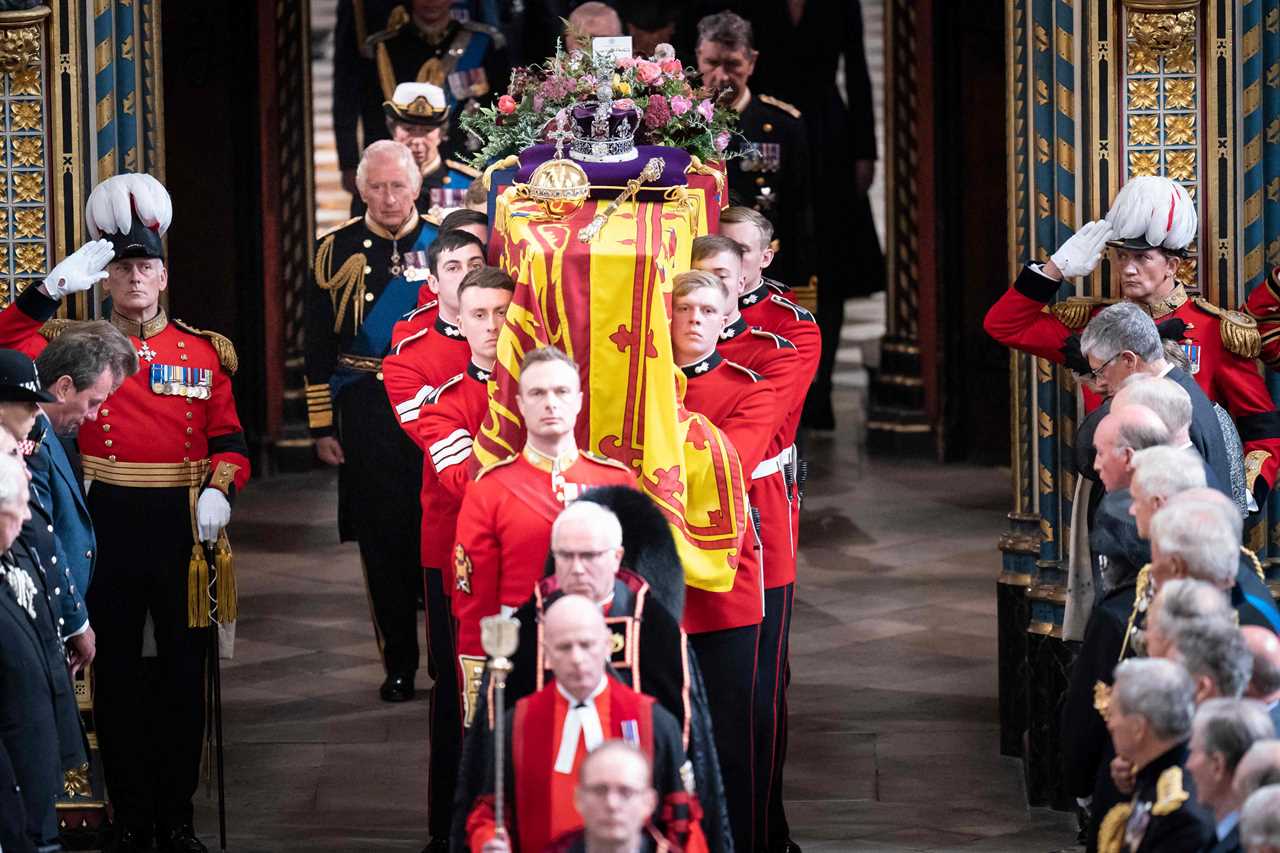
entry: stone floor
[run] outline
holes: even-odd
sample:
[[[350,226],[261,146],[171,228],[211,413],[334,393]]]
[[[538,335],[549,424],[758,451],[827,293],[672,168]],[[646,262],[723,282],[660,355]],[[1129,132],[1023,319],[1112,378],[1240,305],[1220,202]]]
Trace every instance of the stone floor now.
[[[994,584],[998,561],[995,545],[1007,505],[1006,476],[995,470],[867,460],[859,454],[861,390],[849,388],[838,395],[843,430],[810,440],[810,479],[793,639],[792,734],[787,786],[794,835],[805,851],[1052,851],[1072,847],[1071,818],[1025,807],[1019,762],[998,756]],[[334,479],[318,473],[260,481],[241,497],[232,529],[240,561],[241,613],[236,657],[224,670],[231,849],[239,852],[418,850],[425,839],[426,702],[386,706],[375,697],[381,677],[355,550],[335,543]],[[206,841],[214,841],[214,801],[199,796],[196,819]]]

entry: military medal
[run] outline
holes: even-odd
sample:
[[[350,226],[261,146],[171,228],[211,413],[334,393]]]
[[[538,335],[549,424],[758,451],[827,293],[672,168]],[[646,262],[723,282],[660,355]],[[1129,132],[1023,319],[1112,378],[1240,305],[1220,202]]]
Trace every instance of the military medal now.
[[[1184,341],[1180,346],[1189,363],[1189,367],[1188,372],[1193,375],[1199,372],[1201,359],[1201,345],[1190,341]]]
[[[30,575],[24,570],[14,565],[6,563],[4,567],[7,582],[12,591],[19,606],[23,608],[34,621],[36,617],[34,603],[36,592],[36,587]]]
[[[154,359],[157,354],[154,350],[150,348],[147,342],[143,340],[142,348],[137,351],[139,357],[145,360],[149,363]]]

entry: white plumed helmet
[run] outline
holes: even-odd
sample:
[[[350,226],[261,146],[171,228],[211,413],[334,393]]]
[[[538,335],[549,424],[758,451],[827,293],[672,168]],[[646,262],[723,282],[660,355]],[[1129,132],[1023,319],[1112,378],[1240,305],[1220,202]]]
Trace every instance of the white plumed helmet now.
[[[1130,179],[1120,190],[1104,219],[1112,226],[1114,238],[1107,242],[1109,246],[1139,250],[1158,248],[1186,254],[1186,248],[1195,238],[1198,226],[1198,218],[1195,205],[1185,188],[1171,179],[1160,176],[1143,176]]]
[[[164,237],[172,219],[172,204],[167,190],[157,179],[145,173],[126,173],[107,178],[93,189],[86,205],[86,224],[90,233],[95,239],[112,234],[127,234],[134,226],[134,216],[145,227]]]

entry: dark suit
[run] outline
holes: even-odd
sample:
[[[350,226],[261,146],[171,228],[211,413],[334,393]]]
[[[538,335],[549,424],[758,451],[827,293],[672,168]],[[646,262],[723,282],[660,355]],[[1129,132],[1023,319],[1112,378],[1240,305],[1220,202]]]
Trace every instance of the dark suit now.
[[[56,573],[63,587],[60,610],[65,622],[61,633],[65,637],[78,633],[89,620],[84,597],[91,579],[97,551],[92,522],[86,503],[82,482],[61,440],[54,435],[51,423],[42,414],[38,419],[36,428],[42,435],[37,448],[27,460],[31,476],[31,491],[52,518],[59,550],[57,562],[45,568]]]
[[[0,740],[0,850],[16,853],[34,853],[35,849],[26,833],[26,813],[22,798],[22,793],[13,766],[3,742]]]
[[[1212,403],[1194,379],[1175,365],[1166,376],[1188,392],[1192,405],[1192,418],[1190,437],[1193,445],[1215,475],[1217,482],[1208,484],[1231,498],[1231,467],[1222,433],[1222,428]]]
[[[58,834],[54,802],[62,788],[63,776],[59,753],[59,736],[55,710],[58,675],[66,679],[66,669],[47,655],[47,638],[42,636],[38,623],[41,606],[47,603],[36,579],[37,569],[25,553],[11,551],[4,558],[4,569],[0,574],[0,739],[11,760],[26,812],[27,836],[38,845],[57,843]],[[26,574],[36,589],[31,613],[20,603],[6,576],[10,570]]]
[[[1237,823],[1226,836],[1220,840],[1216,838],[1216,832],[1212,843],[1203,848],[1204,853],[1242,853],[1243,849],[1240,837],[1239,824]]]

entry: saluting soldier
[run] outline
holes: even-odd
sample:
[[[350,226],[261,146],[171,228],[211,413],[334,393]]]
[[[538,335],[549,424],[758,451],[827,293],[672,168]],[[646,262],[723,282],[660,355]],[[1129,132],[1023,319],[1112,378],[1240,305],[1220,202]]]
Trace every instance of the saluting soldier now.
[[[461,21],[452,16],[450,0],[413,0],[411,13],[401,6],[392,10],[384,30],[369,36],[376,67],[379,102],[392,99],[399,82],[430,83],[443,89],[450,112],[444,148],[448,156],[462,157],[479,149],[477,140],[466,139],[458,121],[463,113],[489,101],[506,90],[510,70],[504,35],[494,27],[471,20]]]
[[[419,213],[438,219],[440,210],[462,207],[471,181],[480,175],[478,171],[462,163],[444,158],[441,149],[443,128],[447,124],[450,111],[442,88],[428,83],[399,83],[392,97],[383,104],[390,138],[407,146],[421,170],[423,180],[417,203]]]
[[[419,658],[416,603],[421,589],[418,534],[420,522],[418,491],[423,455],[400,429],[383,387],[382,358],[388,353],[394,323],[417,304],[419,281],[426,276],[425,252],[430,237],[415,206],[422,177],[408,148],[388,139],[369,145],[356,173],[362,196],[370,208],[363,217],[353,219],[319,240],[306,306],[306,340],[307,402],[311,432],[320,461],[339,467],[339,531],[342,541],[358,541],[386,676],[379,693],[385,702],[411,700]]]
[[[167,190],[148,174],[128,174],[108,178],[89,197],[85,219],[92,234],[109,240],[115,250],[104,283],[112,299],[111,322],[132,341],[144,368],[126,379],[80,430],[78,436],[98,550],[94,581],[86,598],[97,636],[95,720],[117,827],[116,849],[129,851],[149,847],[153,828],[161,850],[205,851],[193,829],[191,800],[197,787],[204,732],[205,676],[211,608],[205,545],[219,557],[219,611],[223,620],[235,620],[235,601],[224,529],[230,518],[232,499],[249,479],[250,463],[230,384],[238,359],[229,339],[169,319],[158,299],[168,283],[162,241],[173,212]],[[0,338],[19,341],[25,351],[42,351],[45,340],[75,326],[67,321],[48,322],[60,302],[38,288],[30,288],[0,316]],[[153,678],[144,678],[141,642],[148,615],[153,625],[157,662]],[[60,281],[55,296],[92,287],[94,275],[76,275]]]
[[[723,12],[703,18],[698,25],[697,63],[705,85],[716,91],[729,90],[733,109],[739,113],[739,128],[747,142],[741,157],[730,159],[727,165],[730,204],[747,206],[767,216],[776,235],[771,247],[777,255],[772,267],[776,276],[789,287],[808,286],[816,273],[813,205],[807,133],[797,108],[770,95],[754,93],[748,85],[759,53],[754,49],[751,24],[734,12]]]
[[[1104,219],[1086,224],[1043,264],[1028,263],[1010,289],[988,311],[983,326],[989,335],[1008,346],[1070,367],[1080,374],[1094,373],[1105,380],[1114,363],[1093,365],[1079,355],[1078,336],[1093,315],[1115,299],[1075,297],[1048,306],[1065,279],[1092,273],[1103,252],[1111,248],[1121,296],[1147,310],[1158,325],[1180,320],[1179,344],[1190,363],[1189,371],[1208,397],[1226,408],[1235,420],[1244,445],[1246,484],[1257,507],[1262,507],[1280,469],[1280,420],[1256,364],[1261,346],[1256,320],[1240,312],[1224,310],[1201,298],[1189,296],[1176,274],[1190,254],[1188,248],[1196,236],[1198,220],[1193,201],[1184,188],[1166,177],[1149,176],[1130,179],[1120,191]],[[1092,411],[1099,403],[1098,396],[1085,389],[1085,407]]]

